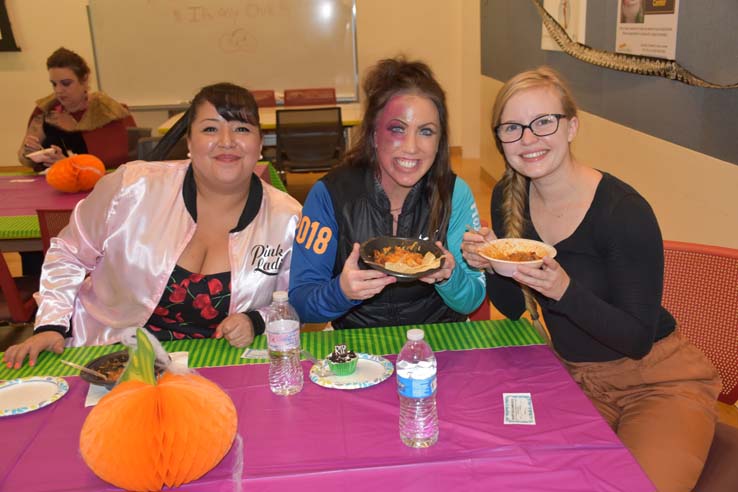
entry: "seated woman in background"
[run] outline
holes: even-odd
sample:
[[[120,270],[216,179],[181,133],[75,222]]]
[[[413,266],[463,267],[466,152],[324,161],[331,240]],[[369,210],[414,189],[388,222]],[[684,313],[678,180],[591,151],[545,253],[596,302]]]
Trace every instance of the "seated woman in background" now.
[[[35,334],[21,344],[10,347],[3,358],[8,367],[19,368],[28,355],[32,366],[41,350],[62,351],[65,344],[74,346],[115,343],[122,328],[144,326],[160,340],[187,338],[224,337],[234,346],[245,347],[265,328],[261,310],[269,305],[273,291],[287,289],[293,237],[301,206],[292,197],[261,181],[253,172],[261,151],[262,141],[257,104],[247,90],[231,84],[222,83],[203,88],[194,98],[186,133],[192,161],[148,162],[138,161],[102,178],[88,197],[77,205],[69,224],[51,244],[43,266]]]
[[[127,108],[101,92],[88,93],[90,69],[84,59],[76,53],[63,47],[56,50],[47,60],[47,68],[54,93],[39,100],[30,118],[24,139],[18,153],[19,160],[24,165],[39,171],[70,154],[92,154],[100,158],[107,168],[113,168],[128,161],[128,137],[126,128],[135,126],[134,120]],[[28,154],[46,148],[54,149],[54,153],[42,156],[42,162],[37,163],[26,157]]]
[[[367,103],[357,143],[348,153],[343,164],[314,185],[307,198],[293,248],[293,261],[290,282],[290,300],[303,322],[331,322],[336,329],[455,321],[463,320],[484,300],[484,274],[467,266],[461,256],[461,240],[467,224],[479,225],[479,217],[473,196],[467,184],[453,174],[450,168],[445,94],[426,64],[397,59],[379,61],[363,82]],[[444,251],[444,267],[413,282],[396,283],[396,278],[359,265],[359,244],[375,236],[393,236],[433,240]]]
[[[616,177],[583,164],[571,154],[570,145],[578,132],[577,108],[569,90],[557,72],[545,67],[515,75],[498,93],[492,113],[493,128],[497,146],[507,162],[504,175],[493,191],[491,209],[494,232],[486,229],[465,234],[463,246],[465,259],[473,266],[487,269],[487,288],[490,299],[505,316],[517,320],[527,307],[534,312],[536,300],[540,305],[553,345],[565,366],[661,492],[693,490],[709,450],[716,420],[715,406],[721,383],[715,369],[700,351],[678,333],[674,319],[661,305],[664,260],[662,237],[652,209],[638,192]],[[546,257],[541,269],[519,266],[511,279],[491,273],[489,262],[476,253],[481,244],[499,237],[520,237],[543,241],[557,247],[556,259]]]

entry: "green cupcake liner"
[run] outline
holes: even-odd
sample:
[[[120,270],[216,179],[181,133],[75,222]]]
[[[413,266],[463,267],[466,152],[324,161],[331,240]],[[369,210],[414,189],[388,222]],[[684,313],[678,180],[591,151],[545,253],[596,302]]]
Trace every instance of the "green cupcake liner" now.
[[[352,374],[355,372],[358,360],[358,357],[356,357],[351,360],[347,362],[338,363],[328,360],[328,365],[334,375],[339,376],[347,376]]]

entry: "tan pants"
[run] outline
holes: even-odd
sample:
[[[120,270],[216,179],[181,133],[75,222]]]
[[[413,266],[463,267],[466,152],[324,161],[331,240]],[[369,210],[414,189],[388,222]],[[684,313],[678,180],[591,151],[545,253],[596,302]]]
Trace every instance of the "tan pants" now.
[[[660,492],[690,492],[698,479],[706,459],[713,436],[716,419],[715,405],[721,386],[718,373],[702,352],[676,332],[654,344],[649,354],[640,360],[626,358],[602,363],[564,363],[572,376],[638,462]]]

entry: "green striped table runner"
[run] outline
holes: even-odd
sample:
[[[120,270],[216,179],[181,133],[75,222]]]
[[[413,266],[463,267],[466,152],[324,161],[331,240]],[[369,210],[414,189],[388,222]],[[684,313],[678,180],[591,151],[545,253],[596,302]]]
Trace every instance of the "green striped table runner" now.
[[[17,239],[40,238],[40,226],[36,215],[30,215],[26,216],[6,216],[0,217],[0,239]]]
[[[26,216],[12,216],[0,217],[0,239],[33,239],[40,238],[40,227],[36,215],[30,215]],[[268,163],[269,180],[273,186],[282,191],[288,192],[277,171],[271,163]],[[13,175],[36,174],[30,170],[26,173],[17,171],[10,173],[0,173],[0,175]]]
[[[301,333],[301,345],[317,357],[323,357],[332,351],[335,344],[346,343],[353,351],[381,355],[398,354],[406,339],[406,331],[411,328],[420,328],[425,331],[427,340],[435,351],[458,350],[512,346],[532,345],[544,343],[527,320],[495,320],[489,321],[464,322],[346,330]],[[168,352],[189,351],[188,365],[193,368],[264,363],[268,361],[242,358],[243,349],[231,347],[225,339],[189,339],[162,343]],[[83,365],[99,356],[123,349],[121,345],[112,345],[69,348],[61,355],[46,352],[42,353],[34,367],[25,366],[18,370],[11,370],[0,366],[0,380],[36,375],[68,376],[78,375],[78,371],[58,362],[62,358]],[[266,336],[257,336],[252,345],[253,349],[266,349]]]

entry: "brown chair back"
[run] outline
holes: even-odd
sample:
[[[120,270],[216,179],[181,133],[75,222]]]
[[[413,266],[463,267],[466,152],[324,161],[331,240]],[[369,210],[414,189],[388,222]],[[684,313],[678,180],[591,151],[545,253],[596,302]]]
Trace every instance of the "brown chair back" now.
[[[251,93],[256,101],[258,107],[276,107],[276,99],[274,90],[252,90]]]
[[[50,245],[51,238],[56,237],[59,233],[69,222],[72,213],[72,209],[37,209],[37,215],[39,223],[44,255],[46,253]]]
[[[284,93],[284,106],[326,105],[331,105],[336,104],[336,96],[334,88],[309,88],[305,89],[286,89]]]

